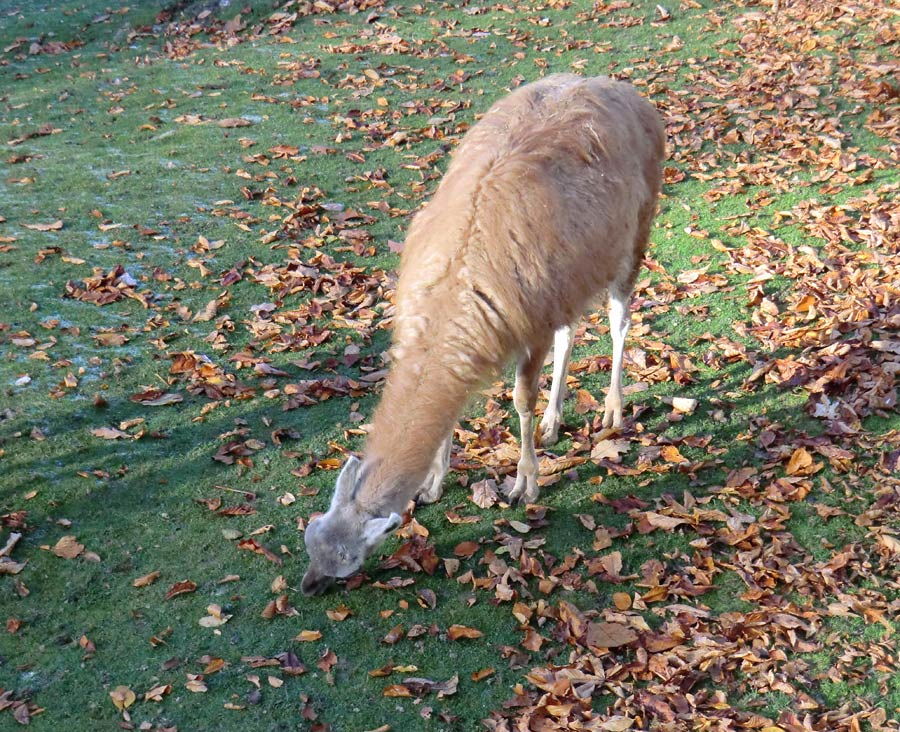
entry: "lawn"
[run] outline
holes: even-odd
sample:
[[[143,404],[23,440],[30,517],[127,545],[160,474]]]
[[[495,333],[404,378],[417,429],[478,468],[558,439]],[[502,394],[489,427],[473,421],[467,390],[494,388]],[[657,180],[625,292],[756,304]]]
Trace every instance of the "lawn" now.
[[[900,610],[900,430],[896,386],[900,363],[900,15],[886,3],[756,2],[381,2],[134,2],[0,2],[0,622],[0,728],[47,730],[509,730],[850,732],[900,729],[897,617]],[[306,564],[302,533],[310,516],[326,509],[340,464],[359,450],[384,378],[395,269],[410,216],[434,190],[456,142],[492,102],[517,85],[564,70],[627,79],[658,107],[667,125],[669,156],[652,245],[636,291],[626,357],[626,426],[617,434],[600,428],[611,348],[602,305],[578,329],[561,441],[543,452],[541,505],[511,509],[502,499],[518,458],[510,373],[474,397],[458,427],[444,499],[415,513],[360,573],[322,597],[304,598],[298,589]]]

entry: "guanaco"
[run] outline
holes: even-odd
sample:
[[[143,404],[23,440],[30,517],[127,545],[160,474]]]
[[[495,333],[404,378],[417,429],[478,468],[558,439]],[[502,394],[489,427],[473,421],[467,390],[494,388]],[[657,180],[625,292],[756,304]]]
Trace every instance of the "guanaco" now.
[[[542,445],[557,441],[574,326],[597,295],[607,292],[613,353],[611,380],[602,425],[619,428],[623,422],[622,364],[632,290],[646,249],[660,188],[665,136],[659,113],[628,84],[603,77],[554,75],[519,88],[495,104],[465,135],[430,203],[413,218],[403,249],[395,300],[392,364],[361,460],[351,456],[340,473],[328,512],[310,522],[304,537],[311,562],[301,584],[305,595],[318,594],[334,579],[356,573],[369,554],[401,524],[401,515],[413,497],[424,503],[439,500],[449,463],[452,430],[470,395],[515,357],[517,361],[514,401],[520,424],[521,454],[509,502],[530,503],[538,499],[538,469],[533,422],[541,368],[552,344],[554,352],[553,377],[548,404],[540,424]]]

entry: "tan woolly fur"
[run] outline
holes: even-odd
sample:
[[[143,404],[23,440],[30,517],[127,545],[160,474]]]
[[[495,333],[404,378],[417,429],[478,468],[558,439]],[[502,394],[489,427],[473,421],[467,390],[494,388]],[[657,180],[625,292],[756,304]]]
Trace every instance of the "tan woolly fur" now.
[[[541,442],[550,445],[557,437],[573,326],[599,294],[608,293],[613,344],[613,372],[605,406],[604,425],[622,424],[622,350],[629,323],[628,303],[647,243],[659,193],[664,152],[664,129],[657,111],[628,84],[601,77],[555,75],[521,87],[496,103],[466,134],[430,203],[413,218],[403,250],[395,301],[392,364],[361,462],[351,458],[340,476],[329,512],[309,524],[306,540],[311,562],[302,589],[309,595],[323,590],[331,577],[344,577],[356,571],[368,555],[399,523],[399,516],[414,497],[430,502],[440,497],[442,480],[449,464],[450,435],[470,395],[515,358],[517,371],[514,403],[520,419],[522,455],[510,501],[533,502],[538,494],[533,418],[540,370],[552,345],[554,350],[554,379],[541,427]]]

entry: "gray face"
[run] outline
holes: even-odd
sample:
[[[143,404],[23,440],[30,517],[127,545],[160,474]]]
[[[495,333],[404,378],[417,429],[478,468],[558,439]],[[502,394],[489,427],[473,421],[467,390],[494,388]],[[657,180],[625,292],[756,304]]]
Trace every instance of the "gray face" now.
[[[368,548],[363,540],[363,528],[360,522],[349,522],[341,517],[329,514],[312,521],[307,528],[305,542],[310,561],[309,567],[301,583],[301,590],[306,595],[317,595],[325,591],[333,578],[345,578],[355,573],[363,564],[368,554]]]
[[[309,567],[301,583],[301,589],[305,595],[318,595],[328,587],[332,578],[345,578],[356,572],[363,564],[367,556],[385,540],[402,522],[401,515],[393,513],[386,517],[373,516],[354,500],[359,476],[359,461],[351,456],[338,478],[334,495],[328,512],[310,522],[306,529],[305,542],[310,561]]]

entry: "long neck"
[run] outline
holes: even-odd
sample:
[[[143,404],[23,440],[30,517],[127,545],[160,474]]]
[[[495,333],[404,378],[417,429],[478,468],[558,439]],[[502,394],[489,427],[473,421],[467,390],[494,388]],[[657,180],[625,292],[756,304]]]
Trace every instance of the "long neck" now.
[[[368,468],[357,500],[371,507],[377,506],[383,512],[402,512],[421,487],[444,440],[449,437],[474,385],[462,380],[438,358],[405,358],[396,363],[388,376],[381,401],[376,410],[367,444],[364,463]]]

